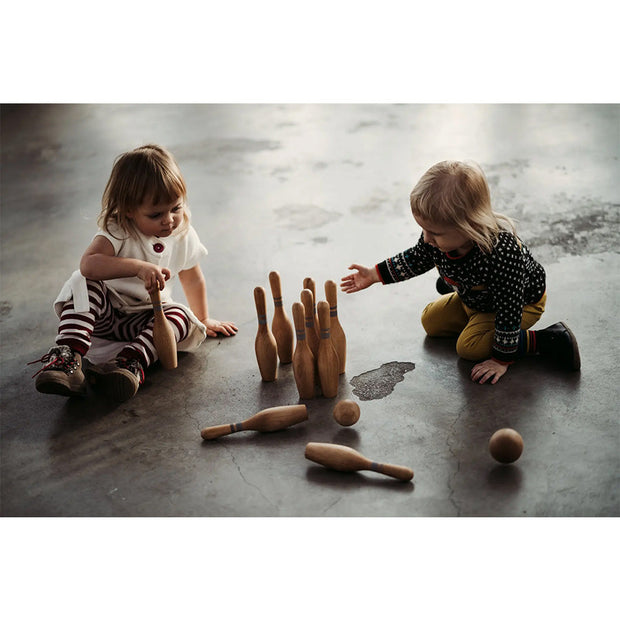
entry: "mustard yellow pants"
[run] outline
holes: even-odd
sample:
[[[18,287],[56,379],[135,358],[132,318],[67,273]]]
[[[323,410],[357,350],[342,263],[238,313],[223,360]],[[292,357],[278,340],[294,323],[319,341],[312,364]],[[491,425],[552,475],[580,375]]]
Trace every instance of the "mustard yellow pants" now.
[[[456,292],[441,296],[438,300],[427,305],[421,314],[421,322],[427,334],[432,337],[458,337],[456,345],[457,354],[462,358],[473,361],[478,361],[491,358],[495,329],[495,313],[484,313],[473,310],[463,303]],[[526,305],[523,309],[521,329],[526,330],[533,326],[544,312],[547,296],[546,291],[540,300],[533,304]]]

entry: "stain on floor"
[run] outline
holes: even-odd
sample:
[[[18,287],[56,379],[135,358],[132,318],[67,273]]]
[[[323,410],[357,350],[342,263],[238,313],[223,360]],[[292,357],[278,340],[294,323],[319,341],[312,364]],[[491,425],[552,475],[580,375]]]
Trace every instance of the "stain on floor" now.
[[[351,379],[350,383],[353,387],[353,394],[363,401],[381,399],[392,393],[396,384],[403,381],[406,373],[414,370],[415,364],[411,362],[394,362],[384,363],[380,368],[365,372]]]

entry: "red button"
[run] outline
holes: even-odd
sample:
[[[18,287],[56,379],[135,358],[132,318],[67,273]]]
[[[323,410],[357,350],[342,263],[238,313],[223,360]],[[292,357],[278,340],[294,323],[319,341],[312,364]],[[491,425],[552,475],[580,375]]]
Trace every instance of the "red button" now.
[[[159,243],[155,243],[153,246],[153,248],[155,252],[160,253],[164,251],[164,247],[163,244]]]

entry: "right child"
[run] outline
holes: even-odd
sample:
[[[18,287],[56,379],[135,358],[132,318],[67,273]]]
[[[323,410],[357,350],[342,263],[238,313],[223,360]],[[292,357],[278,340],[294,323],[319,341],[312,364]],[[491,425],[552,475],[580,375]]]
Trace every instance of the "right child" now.
[[[517,359],[527,354],[551,356],[570,370],[580,370],[580,354],[575,336],[562,321],[542,330],[530,330],[544,312],[546,300],[546,280],[544,268],[534,259],[526,245],[519,239],[511,219],[492,210],[489,187],[483,172],[477,164],[454,161],[444,161],[432,166],[421,178],[412,191],[410,201],[413,217],[424,231],[415,246],[370,268],[355,263],[349,267],[358,271],[342,278],[341,289],[347,293],[360,291],[376,283],[389,284],[406,280],[437,267],[439,274],[438,289],[443,295],[437,300],[427,305],[422,314],[422,324],[428,335],[434,337],[457,337],[456,353],[463,358],[477,362],[471,370],[471,379],[479,383],[496,383]]]

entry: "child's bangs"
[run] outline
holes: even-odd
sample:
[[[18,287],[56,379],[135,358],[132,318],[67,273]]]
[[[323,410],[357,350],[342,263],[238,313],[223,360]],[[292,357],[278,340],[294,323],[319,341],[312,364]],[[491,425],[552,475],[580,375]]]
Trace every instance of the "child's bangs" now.
[[[413,215],[427,221],[440,225],[450,226],[455,224],[460,219],[453,198],[444,194],[436,194],[431,191],[411,195],[411,206]]]
[[[177,179],[171,178],[172,179],[163,178],[160,179],[150,187],[145,189],[145,194],[144,199],[149,198],[153,205],[167,204],[171,204],[181,198],[185,198],[185,185]]]

